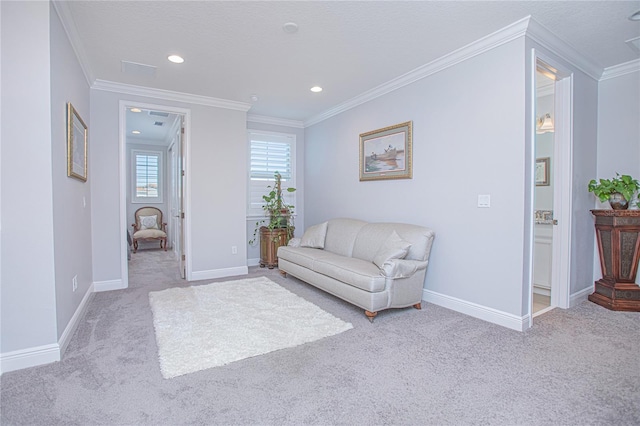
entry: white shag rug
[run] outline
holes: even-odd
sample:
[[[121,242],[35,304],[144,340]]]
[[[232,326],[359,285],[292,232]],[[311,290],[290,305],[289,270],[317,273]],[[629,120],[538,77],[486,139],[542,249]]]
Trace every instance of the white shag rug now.
[[[324,311],[315,305],[292,293],[265,277],[260,277],[182,288],[174,288],[148,293],[152,310],[162,376],[167,379],[282,349],[289,348],[341,333],[352,328],[352,324],[343,321]]]

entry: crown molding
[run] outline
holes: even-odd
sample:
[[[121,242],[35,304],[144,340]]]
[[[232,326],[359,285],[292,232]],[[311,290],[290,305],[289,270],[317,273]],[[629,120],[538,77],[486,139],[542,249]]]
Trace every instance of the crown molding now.
[[[444,56],[385,83],[313,117],[304,122],[305,127],[313,125],[360,105],[434,74],[490,50],[514,40],[525,35],[531,17],[526,17],[504,28],[471,43]]]
[[[636,59],[631,61],[614,66],[606,68],[602,74],[600,81],[606,80],[618,77],[635,72],[640,72],[640,59]]]
[[[251,108],[251,104],[241,102],[185,93],[126,84],[96,79],[94,84],[90,88],[105,91],[114,92],[172,101],[215,107],[246,112]]]
[[[60,20],[64,30],[75,54],[83,73],[88,85],[91,86],[94,80],[94,76],[90,66],[79,36],[77,30],[72,14],[66,1],[53,0],[52,3],[55,10]]]
[[[304,128],[304,122],[296,120],[284,119],[272,117],[252,114],[247,114],[247,121],[250,122],[281,126],[295,128]]]
[[[561,39],[556,35],[531,17],[527,31],[527,36],[535,42],[564,59],[597,81],[600,77],[602,73],[602,68],[592,61],[586,58],[581,54],[572,46]]]

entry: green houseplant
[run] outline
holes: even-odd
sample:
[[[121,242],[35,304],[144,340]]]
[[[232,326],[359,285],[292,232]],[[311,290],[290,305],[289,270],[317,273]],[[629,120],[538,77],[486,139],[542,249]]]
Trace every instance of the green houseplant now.
[[[617,210],[622,209],[627,209],[628,205],[636,191],[640,190],[640,183],[635,179],[628,175],[621,175],[617,172],[615,177],[611,179],[599,179],[599,181],[593,179],[589,182],[588,187],[589,192],[593,192],[602,202],[609,201],[612,208]]]
[[[268,194],[262,196],[264,203],[262,207],[265,215],[269,217],[256,222],[252,239],[248,242],[253,246],[257,239],[258,232],[263,225],[270,231],[277,229],[287,229],[287,240],[293,237],[294,229],[294,206],[286,203],[283,197],[283,191],[281,182],[282,178],[281,174],[276,171],[274,175],[275,184],[267,187],[272,189]],[[296,191],[296,189],[291,187],[284,189],[290,193]]]

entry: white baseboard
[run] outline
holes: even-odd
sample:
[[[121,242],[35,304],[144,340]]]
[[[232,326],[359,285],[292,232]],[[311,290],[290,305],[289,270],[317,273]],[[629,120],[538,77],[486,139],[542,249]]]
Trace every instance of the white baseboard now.
[[[114,279],[116,280],[98,281],[93,283],[93,288],[94,292],[101,292],[115,290],[125,289],[125,287],[122,279]]]
[[[588,300],[587,297],[594,292],[594,286],[591,286],[570,295],[569,306],[569,307],[573,307],[587,300]]]
[[[538,286],[534,284],[533,291],[533,293],[538,294],[544,296],[551,296],[551,289],[547,287]]]
[[[247,259],[247,262],[248,266],[258,266],[260,262],[260,258],[249,258],[251,259]]]
[[[8,372],[36,366],[47,364],[60,361],[60,347],[58,343],[25,349],[1,354],[0,357],[0,374]]]
[[[196,281],[201,280],[221,278],[235,276],[244,275],[248,274],[248,266],[240,266],[242,267],[226,268],[213,270],[201,271],[193,271],[189,280],[190,281]]]
[[[60,349],[60,359],[63,356],[71,339],[81,320],[84,316],[88,305],[94,294],[94,285],[92,284],[84,296],[74,314],[65,328],[58,342]]]
[[[425,289],[423,292],[423,300],[473,317],[499,325],[518,331],[523,331],[529,327],[529,316],[522,317],[470,302],[460,299],[445,295]]]

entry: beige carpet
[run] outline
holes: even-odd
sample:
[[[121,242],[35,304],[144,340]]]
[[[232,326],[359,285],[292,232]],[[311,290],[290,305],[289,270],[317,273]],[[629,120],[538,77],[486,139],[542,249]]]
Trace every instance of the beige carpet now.
[[[265,277],[259,277],[183,288],[173,288],[149,293],[162,376],[166,379],[182,375],[318,340],[351,329],[352,325],[339,319],[300,297],[292,293]]]

